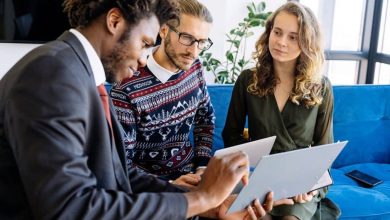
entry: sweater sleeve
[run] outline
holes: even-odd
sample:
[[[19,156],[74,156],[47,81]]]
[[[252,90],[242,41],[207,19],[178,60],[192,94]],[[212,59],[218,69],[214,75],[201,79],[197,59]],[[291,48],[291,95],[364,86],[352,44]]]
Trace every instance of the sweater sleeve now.
[[[194,133],[195,151],[195,155],[194,162],[196,167],[202,166],[206,166],[211,157],[212,148],[213,140],[213,135],[215,128],[215,118],[214,109],[212,105],[205,81],[202,73],[200,86],[202,93],[202,99],[199,104],[194,120]]]

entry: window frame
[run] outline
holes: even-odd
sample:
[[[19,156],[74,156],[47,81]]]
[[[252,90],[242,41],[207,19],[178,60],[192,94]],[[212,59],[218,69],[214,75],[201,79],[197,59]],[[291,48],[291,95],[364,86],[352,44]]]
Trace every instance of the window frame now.
[[[333,50],[329,49],[325,50],[325,54],[326,60],[350,60],[359,62],[356,84],[374,84],[376,63],[390,64],[390,54],[387,54],[378,52],[378,46],[380,35],[381,19],[383,4],[383,0],[365,0],[365,9],[362,27],[363,29],[362,33],[361,50],[359,51],[349,51]],[[329,33],[326,38],[325,48],[331,48],[330,45],[333,27],[332,19],[321,19],[324,21],[323,25],[323,29]],[[334,13],[335,0],[328,0],[325,5],[323,0],[321,7],[325,7]],[[319,14],[320,17],[325,15]],[[378,15],[380,16],[373,16]]]

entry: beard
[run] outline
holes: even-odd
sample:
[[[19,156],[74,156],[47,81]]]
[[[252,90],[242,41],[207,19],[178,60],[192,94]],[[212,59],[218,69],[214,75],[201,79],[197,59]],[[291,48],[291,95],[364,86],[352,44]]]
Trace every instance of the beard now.
[[[116,45],[108,55],[102,57],[101,59],[106,76],[106,81],[110,83],[117,83],[121,81],[120,73],[119,69],[122,62],[126,57],[126,46],[127,46],[125,42],[128,37],[129,39],[129,35],[128,31],[125,31],[122,35],[118,41]]]
[[[106,81],[110,83],[115,83],[119,81],[119,79],[117,79],[117,75],[115,69],[115,51],[109,55],[101,58],[102,63],[104,68],[106,77]]]
[[[176,53],[172,45],[170,36],[169,35],[165,38],[164,43],[165,46],[164,51],[170,61],[174,66],[180,70],[184,70],[185,71],[189,69],[191,67],[192,63],[187,65],[180,62],[179,60],[180,56],[184,56],[193,57],[193,55],[189,53],[181,54]]]

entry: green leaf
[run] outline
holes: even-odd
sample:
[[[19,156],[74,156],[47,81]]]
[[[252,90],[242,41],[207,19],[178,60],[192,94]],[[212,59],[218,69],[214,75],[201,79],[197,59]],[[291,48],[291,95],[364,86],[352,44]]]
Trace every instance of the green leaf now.
[[[253,8],[249,5],[248,4],[247,8],[250,13],[254,13]]]
[[[241,37],[244,36],[245,32],[241,31],[237,31],[236,34],[237,35]]]
[[[252,3],[248,5],[252,10],[250,11],[254,13],[255,13],[256,9],[256,6],[254,2],[252,2]]]
[[[221,63],[219,60],[212,58],[210,61],[212,65],[219,66]]]
[[[229,51],[226,52],[226,57],[228,61],[233,62],[234,58],[233,54]]]
[[[260,19],[252,19],[249,23],[250,26],[252,27],[256,27],[260,25],[261,21]]]
[[[205,53],[204,56],[206,59],[207,60],[209,60],[211,57],[211,53]]]
[[[239,72],[241,70],[236,66],[235,65],[232,69],[233,72]]]
[[[225,84],[225,77],[224,77],[220,75],[219,74],[218,72],[215,78],[215,81],[216,83]]]
[[[220,70],[219,75],[226,77],[228,76],[228,71],[224,70],[222,71],[221,72]]]
[[[262,13],[258,14],[258,18],[261,19],[265,20],[270,16],[272,12],[265,12],[267,13]]]
[[[226,41],[232,44],[233,44],[234,47],[237,48],[239,47],[240,41],[238,40],[232,40],[230,39]]]
[[[263,1],[261,2],[257,5],[257,11],[261,12],[265,10],[266,6],[265,2]]]
[[[236,40],[232,42],[234,44],[235,48],[237,48],[238,49],[240,45],[240,41],[238,40]]]
[[[245,63],[245,60],[244,59],[240,59],[238,62],[238,66],[243,67]]]

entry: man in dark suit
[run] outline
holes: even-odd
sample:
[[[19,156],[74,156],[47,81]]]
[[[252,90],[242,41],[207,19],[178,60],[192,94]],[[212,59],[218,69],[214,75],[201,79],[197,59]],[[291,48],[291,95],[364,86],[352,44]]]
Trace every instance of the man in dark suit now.
[[[167,20],[177,18],[172,0],[102,0],[98,1],[72,0],[65,0],[64,5],[74,29],[67,31],[55,41],[48,43],[33,50],[18,62],[4,77],[0,82],[0,219],[178,219],[182,219],[201,214],[210,217],[221,217],[233,198],[229,194],[240,179],[247,180],[248,160],[244,152],[211,159],[200,183],[196,190],[188,192],[148,175],[139,174],[134,170],[127,170],[122,142],[122,131],[114,116],[114,112],[104,111],[104,106],[108,103],[101,85],[106,80],[119,81],[123,78],[131,76],[138,67],[145,65],[144,51],[153,44],[161,24]],[[269,196],[264,207],[257,200],[239,215],[253,219],[262,216],[273,207],[272,196]]]

